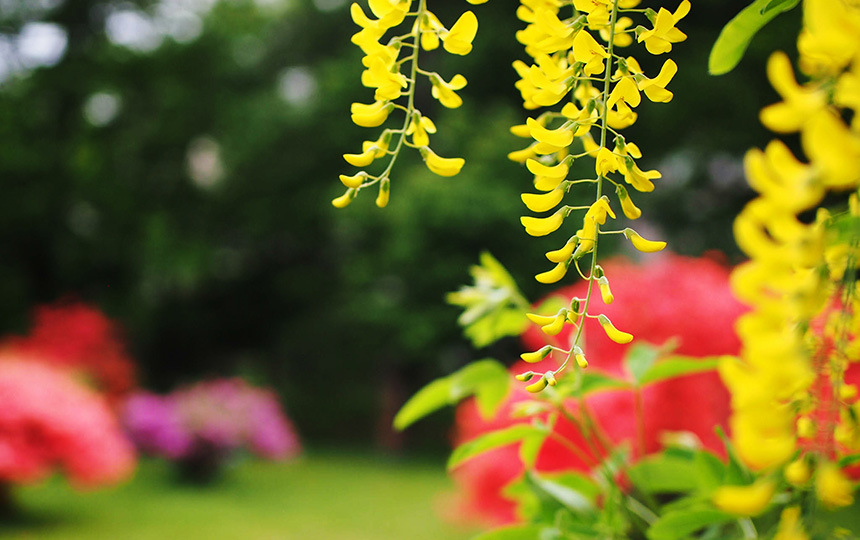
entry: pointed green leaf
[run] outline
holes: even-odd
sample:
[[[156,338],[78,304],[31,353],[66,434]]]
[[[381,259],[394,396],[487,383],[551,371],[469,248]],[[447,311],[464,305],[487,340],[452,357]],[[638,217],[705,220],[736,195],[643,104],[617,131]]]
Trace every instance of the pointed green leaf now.
[[[696,468],[693,460],[678,457],[664,453],[643,458],[629,470],[629,478],[636,487],[647,493],[683,493],[695,489],[697,485]]]
[[[756,0],[746,7],[723,28],[711,51],[709,59],[709,72],[713,75],[721,75],[729,72],[738,64],[754,35],[767,23],[781,13],[791,9],[797,4],[796,0],[789,1],[781,0]]]
[[[395,429],[402,430],[418,420],[446,406],[452,405],[469,396],[475,395],[480,412],[486,417],[492,416],[498,406],[506,397],[510,382],[510,375],[503,365],[492,359],[484,359],[470,364],[450,375],[432,382],[420,390],[405,403],[395,417],[394,422]]]
[[[696,531],[712,525],[729,522],[736,518],[731,515],[715,509],[693,509],[668,513],[664,515],[649,528],[646,535],[649,540],[678,540],[686,538]]]
[[[721,485],[724,477],[726,467],[718,457],[708,451],[703,450],[696,453],[694,460],[695,470],[695,476],[700,492],[709,493]]]
[[[538,455],[548,435],[548,432],[539,432],[531,435],[524,439],[520,447],[519,456],[523,464],[528,468],[534,467]]]
[[[542,433],[537,427],[527,424],[517,424],[506,428],[486,433],[466,442],[455,448],[448,460],[447,466],[449,470],[454,468],[469,459],[487,451],[510,444],[521,441],[526,438],[535,433]]]
[[[642,374],[638,380],[641,386],[680,376],[707,371],[711,371],[715,369],[719,363],[719,359],[714,357],[708,358],[697,358],[676,356],[664,359],[652,365]]]
[[[592,393],[604,390],[625,389],[629,389],[631,385],[626,381],[612,377],[596,371],[590,370],[586,370],[582,372],[579,390],[572,395],[578,395],[585,396]]]
[[[579,513],[595,510],[594,500],[600,489],[587,477],[573,473],[567,473],[553,477],[548,477],[529,472],[529,478],[534,485],[567,508]]]

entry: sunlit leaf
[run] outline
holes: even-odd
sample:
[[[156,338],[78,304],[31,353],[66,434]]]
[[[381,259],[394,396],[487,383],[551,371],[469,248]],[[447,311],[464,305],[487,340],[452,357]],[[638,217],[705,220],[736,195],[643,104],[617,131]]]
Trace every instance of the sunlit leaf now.
[[[452,374],[432,382],[420,390],[405,403],[395,417],[394,422],[395,429],[402,430],[418,420],[444,407],[455,404],[465,398],[475,394],[480,412],[486,417],[491,416],[507,394],[510,382],[510,376],[503,365],[494,360],[486,359],[470,364]]]
[[[734,520],[735,517],[719,510],[698,508],[700,509],[681,510],[665,514],[647,529],[646,535],[649,540],[678,540],[687,537],[696,531],[715,524],[725,523]]]
[[[756,0],[745,8],[724,27],[718,37],[711,51],[709,58],[709,72],[713,75],[720,75],[730,72],[739,62],[753,37],[761,28],[778,15],[797,6],[798,0]]]
[[[517,525],[509,526],[484,533],[474,538],[473,540],[537,540],[546,526],[540,525],[532,524],[530,525]]]
[[[456,447],[449,458],[447,465],[448,469],[453,469],[467,460],[487,451],[521,441],[526,438],[535,433],[541,433],[538,428],[529,424],[517,424],[510,427],[490,432],[479,436]]]
[[[670,357],[659,361],[650,366],[640,377],[638,381],[641,386],[680,376],[714,370],[720,361],[716,358],[699,358],[677,357]]]

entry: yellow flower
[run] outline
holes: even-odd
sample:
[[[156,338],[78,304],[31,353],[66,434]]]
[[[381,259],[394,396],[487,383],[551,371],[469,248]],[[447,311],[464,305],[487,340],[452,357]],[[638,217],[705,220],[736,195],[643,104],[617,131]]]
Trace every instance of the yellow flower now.
[[[558,205],[562,201],[565,191],[561,184],[551,192],[540,194],[535,194],[525,193],[521,194],[521,198],[528,209],[534,212],[544,212],[550,210]]]
[[[402,89],[407,87],[406,79],[400,72],[391,72],[391,66],[386,64],[380,57],[376,56],[370,62],[370,66],[362,74],[361,81],[364,86],[376,89],[374,99],[381,101],[397,99],[402,93]]]
[[[553,269],[539,274],[534,277],[540,283],[548,284],[555,283],[562,279],[566,274],[568,267],[568,261],[558,262]]]
[[[438,48],[439,42],[439,33],[446,30],[437,17],[430,10],[426,10],[420,19],[416,19],[413,31],[417,29],[420,33],[420,43],[422,48],[429,51]]]
[[[598,151],[595,164],[595,169],[598,176],[606,177],[608,173],[616,171],[618,169],[617,162],[613,153],[608,148],[602,147]]]
[[[357,193],[357,189],[350,188],[342,195],[336,198],[331,201],[333,206],[337,208],[343,208],[349,205],[355,197]]]
[[[609,96],[607,103],[608,107],[616,106],[618,112],[622,114],[621,103],[622,102],[632,107],[638,106],[641,102],[641,98],[638,87],[632,77],[622,77],[616,84]],[[629,108],[626,108],[626,114],[630,114]]]
[[[383,178],[380,182],[380,186],[378,195],[375,204],[380,208],[386,207],[389,201],[390,191],[390,180],[387,178]]]
[[[584,74],[589,75],[598,74],[603,72],[605,68],[604,63],[604,59],[608,57],[606,49],[591,36],[586,30],[582,29],[575,36],[573,42],[573,54],[575,61],[584,63]]]
[[[465,11],[447,33],[442,33],[443,48],[451,54],[464,55],[468,54],[472,48],[472,42],[476,35],[478,27],[478,22],[474,13],[470,11]]]
[[[377,127],[385,122],[394,107],[392,103],[378,100],[371,104],[356,103],[352,103],[351,108],[351,119],[357,125],[363,127]]]
[[[829,462],[820,466],[816,472],[815,485],[815,490],[817,498],[827,507],[832,509],[849,505],[853,503],[853,494],[854,486],[845,476],[839,467],[835,463]]]
[[[678,22],[689,13],[691,6],[689,0],[682,0],[679,6],[674,13],[670,13],[667,9],[661,7],[657,14],[653,29],[644,31],[638,35],[638,42],[644,42],[649,53],[656,55],[662,54],[671,51],[673,43],[677,43],[686,40],[686,35],[675,27]]]
[[[797,459],[786,466],[784,470],[784,476],[789,483],[796,486],[804,484],[811,478],[811,469],[806,459],[802,456]]]
[[[367,172],[362,171],[353,176],[341,175],[340,174],[339,178],[343,184],[347,187],[352,188],[357,188],[361,186],[364,181],[367,177]]]
[[[529,363],[533,363],[538,362],[542,360],[548,356],[552,351],[552,347],[549,345],[547,345],[534,352],[527,352],[520,355],[523,360]]]
[[[633,339],[633,335],[619,330],[617,330],[605,314],[598,315],[598,320],[607,336],[613,341],[619,344],[625,344],[630,343]]]
[[[776,486],[771,480],[761,479],[750,485],[742,486],[727,485],[719,487],[712,496],[712,501],[716,507],[726,512],[740,516],[755,516],[763,512],[770,502],[774,494]]]
[[[573,142],[573,133],[564,126],[553,130],[549,130],[540,123],[532,118],[527,118],[527,124],[530,135],[537,141],[557,147],[567,147]]]
[[[428,168],[435,174],[445,177],[449,177],[457,175],[460,171],[465,163],[464,158],[444,158],[437,155],[429,148],[425,147],[421,147],[420,152]]]
[[[548,252],[545,255],[548,260],[552,262],[557,262],[567,261],[572,255],[577,243],[577,238],[573,237],[560,249]]]
[[[435,98],[444,106],[448,108],[456,108],[462,105],[462,99],[454,92],[465,87],[467,82],[464,76],[458,74],[453,77],[450,82],[446,82],[436,73],[430,75],[431,89],[431,95]]]
[[[412,135],[412,143],[420,147],[429,145],[429,138],[428,133],[436,133],[437,130],[435,125],[430,118],[423,116],[420,113],[411,119],[405,133],[407,135]]]
[[[537,218],[529,216],[520,217],[521,224],[525,227],[527,234],[538,237],[547,235],[557,230],[562,225],[563,221],[568,211],[564,206],[549,217],[541,218]]]
[[[605,276],[601,276],[598,280],[598,284],[604,304],[609,305],[614,301],[614,297],[610,289],[608,280]]]
[[[635,248],[639,251],[649,253],[660,251],[666,247],[666,242],[660,241],[654,241],[648,240],[639,235],[637,232],[630,228],[624,229],[624,234]]]
[[[563,162],[552,166],[548,166],[535,159],[528,159],[526,162],[527,169],[534,174],[538,176],[562,179],[566,177],[569,170],[567,163]]]
[[[641,210],[634,204],[627,191],[624,187],[620,185],[616,187],[616,194],[617,194],[622,207],[622,211],[626,217],[632,220],[638,219],[641,215]]]
[[[781,133],[789,133],[798,131],[809,118],[826,107],[826,94],[820,87],[803,87],[797,84],[790,61],[786,54],[781,52],[775,52],[770,57],[767,64],[767,71],[768,77],[775,90],[780,94],[784,101],[765,107],[760,114],[760,120],[770,130]]]
[[[772,540],[809,540],[809,538],[800,522],[801,511],[800,507],[795,506],[786,508],[782,511],[777,533]]]
[[[657,77],[650,79],[642,74],[641,69],[636,62],[633,71],[639,74],[636,78],[639,89],[643,91],[651,102],[670,102],[673,96],[672,92],[666,89],[666,85],[670,82],[678,70],[677,65],[673,60],[667,59],[664,63]],[[627,58],[629,68],[636,61],[632,57]]]
[[[825,186],[835,189],[844,189],[855,188],[860,182],[860,135],[854,133],[834,114],[828,111],[822,111],[809,119],[801,135],[801,141],[808,158],[820,169],[821,179]]]

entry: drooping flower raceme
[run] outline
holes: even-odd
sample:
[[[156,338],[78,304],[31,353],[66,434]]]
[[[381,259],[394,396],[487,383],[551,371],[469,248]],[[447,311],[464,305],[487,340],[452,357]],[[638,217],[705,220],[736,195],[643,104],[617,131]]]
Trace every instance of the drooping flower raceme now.
[[[749,184],[758,194],[737,217],[734,229],[736,240],[750,260],[733,273],[733,287],[738,297],[753,309],[740,320],[737,328],[744,345],[738,360],[726,360],[719,369],[732,394],[732,436],[740,457],[765,478],[774,478],[781,472],[795,489],[790,499],[798,502],[805,484],[813,481],[818,498],[826,508],[850,504],[852,488],[834,462],[842,453],[860,451],[857,388],[845,383],[845,373],[860,351],[857,280],[860,210],[857,197],[860,175],[860,4],[843,0],[803,0],[803,27],[798,42],[800,72],[807,81],[799,83],[787,54],[774,52],[767,65],[767,76],[783,100],[760,111],[763,125],[780,134],[798,134],[808,162],[803,162],[782,142],[774,139],[763,150],[753,149],[746,154],[745,167]],[[779,531],[803,530],[797,512],[785,509]],[[843,206],[832,212],[820,206],[827,194],[842,194]],[[715,503],[723,508],[727,503],[717,494]]]
[[[566,324],[575,328],[570,342],[552,346],[550,353],[559,353],[564,360],[558,369],[547,371],[527,389],[539,392],[574,360],[577,366],[586,367],[588,352],[580,342],[587,319],[597,319],[609,338],[625,344],[634,338],[593,306],[593,294],[598,288],[605,304],[613,302],[609,277],[596,262],[600,235],[623,234],[639,252],[661,251],[666,243],[645,239],[632,229],[606,230],[601,228],[618,219],[613,204],[630,221],[642,216],[628,191],[651,192],[661,174],[655,170],[642,170],[635,161],[642,158],[641,149],[620,132],[639,118],[635,110],[645,99],[662,104],[673,99],[666,87],[678,70],[672,59],[665,60],[658,74],[647,76],[634,56],[621,56],[617,51],[638,41],[653,55],[662,55],[687,37],[675,26],[691,10],[689,0],[682,0],[675,11],[635,9],[640,0],[574,0],[571,12],[567,2],[523,0],[516,15],[529,25],[516,34],[533,63],[513,62],[520,79],[516,84],[527,110],[553,107],[567,100],[559,110],[548,109],[512,129],[513,134],[533,140],[526,148],[508,154],[511,159],[524,164],[534,176],[534,187],[539,193],[523,193],[522,198],[530,212],[551,214],[541,217],[525,216],[520,219],[528,235],[544,237],[560,229],[573,215],[580,227],[557,249],[545,254],[554,267],[535,276],[540,283],[554,283],[562,280],[572,267],[589,284],[584,295],[555,313],[529,316],[549,336],[557,335]],[[581,159],[593,159],[593,173],[585,179],[569,179],[572,164]],[[582,197],[581,185],[594,187],[594,195],[584,204],[563,205],[567,195]],[[633,27],[633,17],[643,17],[648,26]],[[614,200],[607,188],[614,188]]]
[[[446,52],[455,55],[469,54],[478,28],[477,18],[472,11],[465,11],[448,29],[427,6],[427,0],[369,0],[370,15],[356,2],[349,8],[353,20],[361,30],[352,36],[352,41],[364,52],[362,63],[365,68],[361,76],[362,85],[374,90],[373,103],[352,103],[351,120],[359,126],[373,128],[385,125],[393,111],[403,113],[400,128],[385,128],[375,141],[364,141],[361,152],[344,154],[344,160],[362,170],[350,175],[339,175],[347,192],[331,201],[335,207],[344,208],[363,190],[378,184],[377,207],[388,205],[390,189],[390,174],[403,145],[417,149],[431,171],[436,174],[448,177],[458,174],[465,163],[462,158],[440,157],[430,147],[430,135],[437,132],[434,122],[415,107],[415,96],[419,78],[428,80],[431,96],[446,108],[456,108],[463,104],[457,92],[468,84],[464,75],[457,74],[447,80],[437,73],[419,68],[419,52],[437,49],[440,44]],[[386,163],[377,175],[366,171],[376,160]],[[410,28],[406,33],[390,36],[402,28]],[[481,4],[487,0],[467,0],[473,4]]]

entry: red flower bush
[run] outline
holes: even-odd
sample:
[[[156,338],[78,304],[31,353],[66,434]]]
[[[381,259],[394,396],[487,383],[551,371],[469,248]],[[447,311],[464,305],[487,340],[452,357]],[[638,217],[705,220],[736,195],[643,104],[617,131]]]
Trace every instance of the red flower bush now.
[[[133,449],[122,433],[115,417],[103,398],[79,382],[66,370],[5,352],[0,358],[0,482],[25,483],[39,480],[58,468],[65,472],[73,483],[79,486],[91,486],[115,482],[124,479],[132,472],[135,462]]]
[[[698,357],[739,353],[740,344],[732,325],[745,308],[733,298],[729,288],[729,270],[713,260],[667,255],[642,266],[618,259],[604,265],[616,302],[600,308],[616,327],[655,344],[661,344],[670,339],[677,340],[676,354]],[[644,415],[644,451],[649,454],[662,448],[661,439],[667,432],[687,431],[695,434],[705,447],[722,454],[722,445],[714,431],[715,425],[725,425],[730,412],[728,393],[715,371],[676,378],[651,385],[642,392]],[[453,475],[462,490],[466,512],[495,524],[516,520],[514,502],[503,497],[502,488],[523,473],[516,446],[508,446],[484,454],[463,464]],[[637,449],[633,391],[604,391],[588,397],[585,405],[612,444],[627,441],[632,449]],[[548,438],[537,458],[536,469],[540,471],[589,470],[600,456],[594,456],[575,426],[562,418],[555,425],[555,431],[582,450],[576,454],[558,442]],[[505,427],[521,420],[512,419],[510,413],[515,403],[532,398],[518,384],[494,418],[488,421],[481,418],[473,401],[467,401],[458,408],[456,416],[455,442],[459,444],[485,432]],[[610,340],[595,320],[588,318],[584,332],[584,352],[589,361],[589,370],[599,371],[621,378],[629,378],[623,367],[623,359],[629,345],[620,345]],[[523,334],[524,350],[536,350],[550,341],[566,348],[571,338],[570,327],[554,338],[547,336],[534,325]],[[549,358],[538,364],[517,363],[511,369],[515,374],[532,369],[537,372],[556,366],[559,359]],[[583,282],[554,293],[566,304],[572,296],[585,297],[587,284]],[[570,402],[567,408],[576,414],[576,404]]]
[[[34,326],[29,336],[6,338],[4,345],[13,352],[79,371],[85,378],[106,395],[111,402],[115,403],[135,387],[135,373],[134,364],[126,351],[121,339],[119,326],[98,310],[82,303],[60,303],[37,307],[34,312]]]

